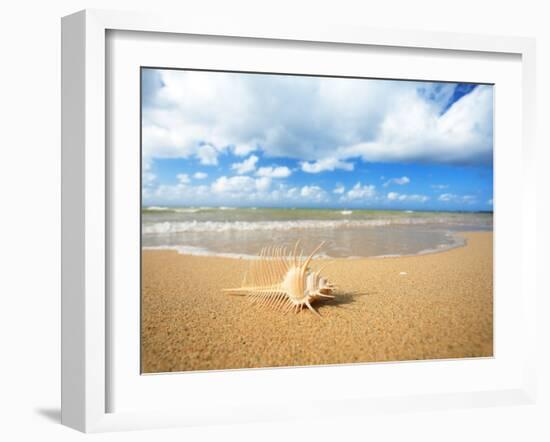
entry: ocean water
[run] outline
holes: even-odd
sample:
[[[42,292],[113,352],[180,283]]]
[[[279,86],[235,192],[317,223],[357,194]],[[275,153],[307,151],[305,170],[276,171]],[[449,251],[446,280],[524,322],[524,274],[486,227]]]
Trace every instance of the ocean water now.
[[[467,212],[428,212],[326,209],[314,209],[175,207],[147,207],[142,209],[142,247],[147,248],[174,249],[184,254],[229,256],[246,258],[255,256],[261,248],[270,245],[284,245],[291,249],[299,239],[305,254],[322,241],[327,241],[318,257],[380,257],[421,254],[444,250],[462,245],[464,241],[458,232],[467,231],[491,231],[493,227],[493,213]]]

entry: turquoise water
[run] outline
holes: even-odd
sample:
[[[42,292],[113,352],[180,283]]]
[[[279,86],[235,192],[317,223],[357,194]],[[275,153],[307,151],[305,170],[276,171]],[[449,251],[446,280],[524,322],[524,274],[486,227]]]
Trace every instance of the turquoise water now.
[[[461,245],[463,241],[456,232],[478,230],[492,230],[493,213],[387,211],[327,209],[293,209],[181,207],[147,207],[142,210],[142,245],[146,247],[174,249],[187,254],[249,257],[256,255],[261,248],[269,244],[286,245],[291,249],[299,238],[305,252],[322,241],[327,241],[320,255],[330,257],[354,257],[406,255],[438,251]]]

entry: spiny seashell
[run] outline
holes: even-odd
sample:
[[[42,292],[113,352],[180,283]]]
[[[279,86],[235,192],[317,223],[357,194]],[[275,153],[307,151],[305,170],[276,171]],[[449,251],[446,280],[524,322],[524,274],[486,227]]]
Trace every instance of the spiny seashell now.
[[[270,247],[262,249],[259,255],[259,259],[251,261],[248,271],[245,276],[241,287],[223,290],[231,294],[246,296],[263,307],[271,307],[288,312],[293,310],[297,313],[305,306],[318,316],[321,315],[311,306],[312,302],[321,298],[335,298],[332,294],[335,288],[326,278],[321,276],[320,271],[313,271],[308,267],[315,253],[323,246],[324,242],[314,249],[306,259],[302,261],[302,253],[297,253],[299,242],[297,242],[293,253],[289,254],[285,247]]]

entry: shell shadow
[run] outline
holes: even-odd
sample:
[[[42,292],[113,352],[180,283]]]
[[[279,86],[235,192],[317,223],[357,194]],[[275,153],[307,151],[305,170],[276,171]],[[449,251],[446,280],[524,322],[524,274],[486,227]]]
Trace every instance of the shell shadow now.
[[[365,296],[371,296],[375,294],[374,292],[357,292],[351,293],[346,292],[342,293],[336,293],[335,298],[323,300],[323,302],[318,304],[319,308],[326,307],[336,306],[337,307],[352,304],[358,300],[358,298]]]

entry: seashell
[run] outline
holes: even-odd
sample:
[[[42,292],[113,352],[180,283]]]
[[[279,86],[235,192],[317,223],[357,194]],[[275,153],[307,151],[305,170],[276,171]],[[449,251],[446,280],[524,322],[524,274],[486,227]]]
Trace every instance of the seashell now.
[[[299,240],[290,255],[285,247],[272,247],[264,248],[260,251],[259,259],[251,261],[241,287],[222,290],[230,294],[246,296],[262,307],[270,307],[284,311],[285,313],[293,310],[297,313],[305,306],[319,317],[321,315],[312,307],[311,303],[322,298],[335,298],[332,294],[335,288],[326,277],[321,276],[320,271],[314,271],[308,267],[314,255],[323,246],[324,242],[317,246],[306,259],[302,261],[302,253],[298,254]]]

